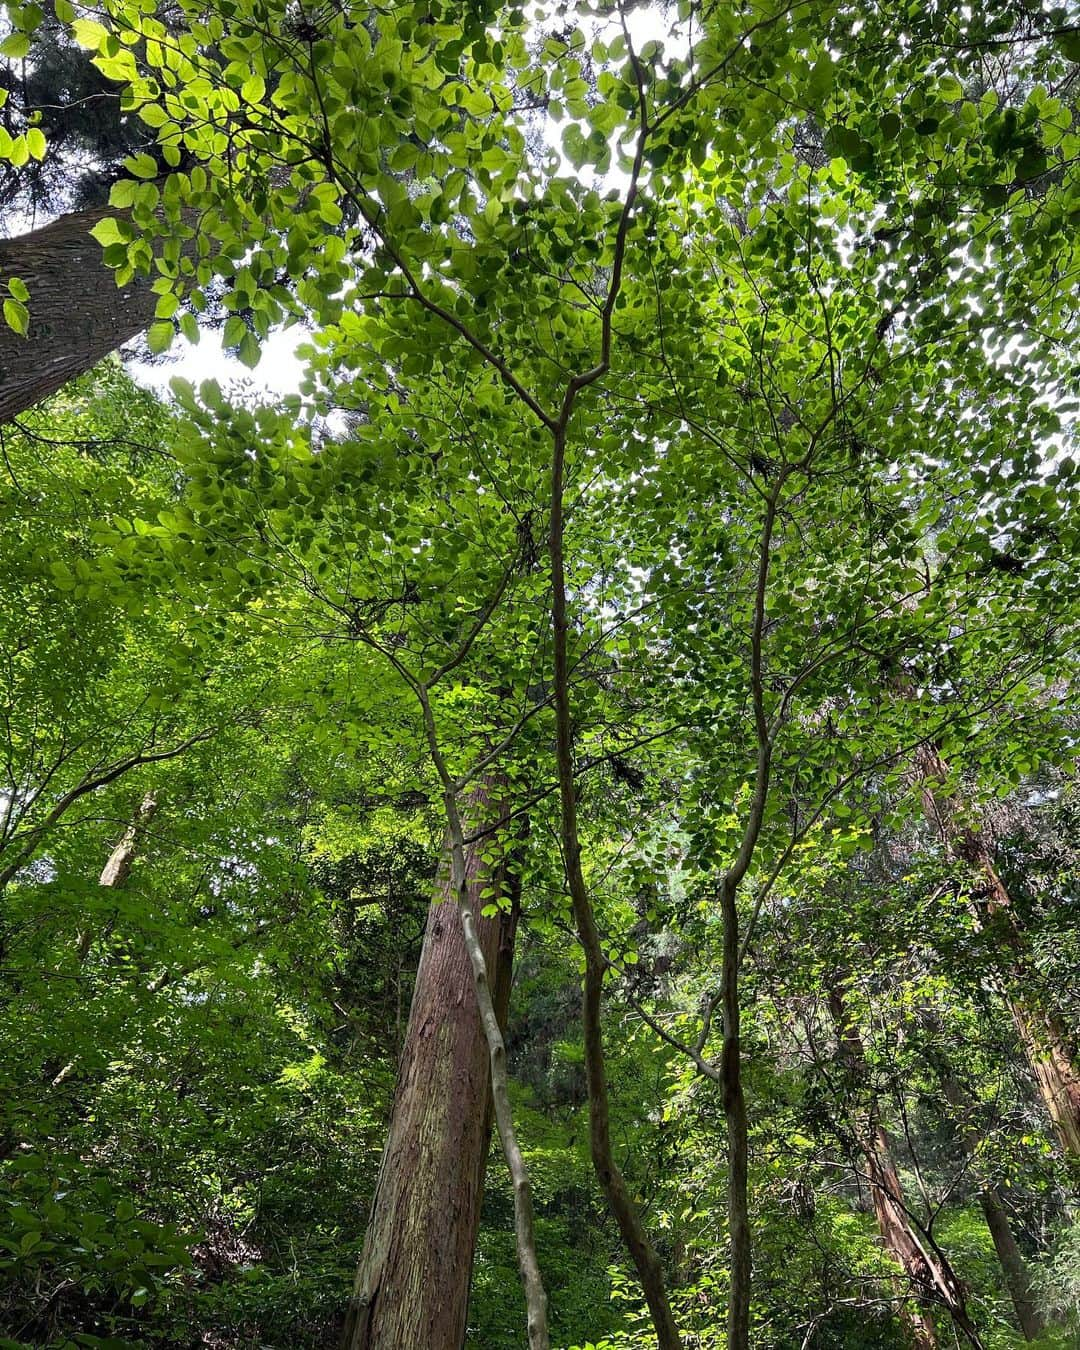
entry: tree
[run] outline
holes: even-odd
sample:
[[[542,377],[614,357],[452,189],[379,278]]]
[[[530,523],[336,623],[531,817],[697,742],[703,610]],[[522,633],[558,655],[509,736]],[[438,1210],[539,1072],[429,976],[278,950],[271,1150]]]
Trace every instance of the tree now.
[[[412,1344],[457,1348],[463,1341],[491,1120],[488,1050],[475,999],[471,998],[472,973],[449,876],[444,876],[429,912],[383,1160],[343,1340],[348,1350],[366,1350]],[[467,878],[477,912],[506,890],[511,907],[477,923],[500,1023],[505,1026],[517,914],[514,880],[505,863],[495,869],[483,862],[484,840],[470,849]],[[498,803],[475,796],[472,820],[479,826]]]
[[[422,737],[446,815],[455,890],[491,1060],[498,1123],[520,1200],[517,1229],[534,1343],[542,1343],[542,1296],[488,973],[466,881],[462,797],[489,767],[505,773],[517,812],[555,796],[568,912],[584,958],[583,1029],[594,1167],[637,1271],[660,1344],[680,1343],[664,1268],[615,1157],[602,1015],[605,983],[626,936],[604,902],[584,809],[590,770],[655,738],[678,746],[682,851],[713,919],[706,934],[721,956],[697,1028],[673,1041],[719,1078],[728,1127],[729,1348],[751,1339],[750,1120],[745,1096],[742,973],[769,892],[820,821],[860,811],[860,783],[897,772],[925,744],[989,743],[989,715],[1038,699],[1066,673],[1076,617],[1061,585],[1074,563],[1070,468],[1044,464],[1052,438],[1068,434],[1065,270],[1074,168],[1066,105],[1033,80],[1062,78],[1075,47],[1061,17],[1007,4],[958,19],[922,9],[897,21],[881,8],[680,13],[672,22],[686,55],[635,41],[631,14],[618,7],[596,17],[600,31],[558,28],[534,54],[521,10],[359,16],[347,10],[193,16],[175,42],[159,17],[119,3],[76,31],[133,105],[151,107],[168,173],[160,183],[118,183],[111,202],[125,216],[102,234],[123,285],[157,256],[164,285],[151,345],[167,343],[178,304],[220,288],[249,349],[298,302],[316,333],[303,395],[279,409],[228,409],[215,387],[181,390],[183,500],[144,530],[105,530],[118,557],[134,535],[160,588],[176,577],[254,623],[271,613],[282,631],[353,648],[359,702],[303,688],[311,707],[349,705],[355,737]],[[547,107],[575,173],[538,159],[530,137],[537,107]],[[991,99],[973,85],[986,44],[1010,46],[1009,87]],[[353,415],[341,441],[317,444],[307,420],[341,407]],[[1033,542],[1033,568],[997,565],[1001,536]],[[919,672],[914,699],[881,697],[897,668]],[[616,164],[626,181],[613,193],[584,179]],[[1019,331],[1027,348],[1020,366],[1000,360],[1003,342]],[[718,1057],[709,1043],[715,1009],[723,1019]]]
[[[1065,1152],[1080,1157],[1080,1077],[1059,1016],[1039,998],[1033,984],[1024,935],[1008,892],[995,868],[985,836],[979,826],[964,822],[962,808],[943,791],[949,776],[948,768],[931,746],[923,749],[917,762],[925,811],[955,857],[975,870],[981,882],[978,898],[973,897],[977,923],[997,926],[1001,934],[1000,944],[1010,966],[1008,1005],[1045,1106]]]

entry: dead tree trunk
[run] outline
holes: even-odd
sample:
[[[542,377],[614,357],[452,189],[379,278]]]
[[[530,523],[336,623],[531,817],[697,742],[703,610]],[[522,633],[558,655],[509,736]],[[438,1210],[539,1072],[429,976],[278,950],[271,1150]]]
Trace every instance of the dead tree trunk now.
[[[1023,925],[1010,896],[993,863],[987,839],[981,829],[963,819],[956,802],[943,791],[949,770],[934,745],[923,746],[915,757],[923,806],[930,823],[939,831],[950,853],[980,875],[983,882],[971,908],[979,929],[999,931],[1009,959],[1010,977],[1003,993],[1045,1107],[1064,1153],[1080,1159],[1080,1074],[1060,1018],[1037,997],[1037,985],[1031,971]]]
[[[882,1123],[859,1030],[849,1014],[839,986],[834,984],[828,992],[828,1004],[837,1035],[841,1059],[853,1086],[859,1084],[870,1094],[865,1121],[856,1112],[853,1117],[856,1142],[864,1161],[875,1214],[884,1245],[904,1272],[918,1303],[903,1298],[903,1286],[898,1284],[902,1317],[917,1350],[936,1350],[937,1338],[929,1306],[936,1304],[947,1310],[956,1328],[976,1350],[983,1346],[967,1309],[964,1288],[945,1255],[924,1229],[921,1233],[906,1205],[888,1131]]]
[[[388,1133],[367,1233],[342,1340],[342,1350],[460,1350],[465,1334],[469,1290],[491,1126],[489,1051],[479,1014],[473,976],[447,862],[427,922]],[[490,888],[511,901],[511,911],[477,921],[500,1023],[506,1022],[516,918],[515,881],[511,870],[500,866],[493,874],[481,860],[479,844],[467,849],[466,879],[478,915],[492,897],[479,895]]]
[[[134,818],[123,836],[110,855],[99,878],[101,887],[116,888],[122,887],[128,879],[136,853],[139,836],[145,824],[157,810],[158,798],[156,793],[148,792],[142,800]],[[78,935],[76,943],[76,955],[79,962],[85,962],[90,954],[96,934],[96,927],[88,922]],[[51,1081],[50,1087],[57,1089],[70,1078],[78,1066],[78,1057],[66,1063]]]
[[[0,290],[12,276],[21,279],[30,291],[28,335],[22,337],[0,320],[0,424],[6,423],[87,370],[148,327],[153,318],[157,299],[151,288],[152,276],[138,275],[122,288],[116,285],[114,271],[102,262],[102,247],[89,233],[101,219],[118,213],[106,206],[70,213],[30,233],[0,241]]]
[[[99,878],[99,883],[102,887],[119,888],[124,886],[129,877],[137,850],[140,835],[147,822],[156,812],[158,805],[157,793],[148,792],[143,799],[129,827],[110,855]],[[89,956],[96,933],[92,924],[87,924],[80,933],[76,945],[76,954],[81,963]]]

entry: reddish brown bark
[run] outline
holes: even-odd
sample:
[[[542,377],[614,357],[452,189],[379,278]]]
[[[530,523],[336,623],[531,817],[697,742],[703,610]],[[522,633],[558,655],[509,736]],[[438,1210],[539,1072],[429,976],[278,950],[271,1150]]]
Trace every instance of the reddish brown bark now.
[[[916,1301],[907,1296],[902,1282],[896,1282],[902,1317],[916,1350],[934,1350],[938,1343],[930,1307],[934,1304],[946,1308],[957,1329],[973,1347],[981,1347],[981,1341],[968,1312],[964,1288],[944,1253],[915,1225],[905,1203],[902,1185],[893,1158],[892,1140],[880,1118],[877,1102],[871,1091],[865,1118],[855,1121],[856,1142],[864,1161],[874,1210],[883,1243],[903,1271]],[[840,988],[835,985],[829,990],[828,1003],[837,1034],[841,1058],[853,1082],[866,1088],[870,1077],[863,1045],[858,1028],[848,1013]]]
[[[913,1345],[919,1350],[935,1350],[938,1343],[932,1314],[921,1302],[912,1302],[909,1292],[914,1291],[917,1298],[924,1297],[931,1280],[925,1255],[914,1235],[904,1206],[901,1182],[892,1159],[887,1134],[880,1128],[867,1138],[859,1140],[866,1165],[874,1213],[883,1243],[907,1277],[911,1290],[905,1289],[903,1281],[895,1281],[901,1316]]]
[[[8,422],[93,366],[150,325],[158,298],[151,289],[152,277],[139,275],[123,288],[116,285],[114,271],[102,263],[102,247],[89,232],[103,217],[118,214],[107,207],[95,207],[65,215],[37,230],[0,242],[0,289],[5,290],[9,278],[18,277],[28,287],[30,319],[27,336],[18,335],[0,319],[0,424]]]
[[[980,929],[998,932],[1010,966],[1008,983],[1002,991],[1052,1126],[1065,1153],[1080,1159],[1080,1073],[1060,1017],[1036,994],[1037,984],[1031,971],[1023,925],[1007,889],[994,866],[988,841],[982,830],[964,819],[956,801],[944,791],[949,769],[936,748],[928,744],[915,755],[923,806],[929,820],[939,831],[951,854],[971,868],[981,879],[981,886],[973,897],[972,914]]]
[[[343,1350],[460,1350],[466,1327],[469,1290],[492,1118],[489,1058],[460,917],[452,896],[448,862],[429,913],[379,1180],[342,1341]],[[477,921],[500,1021],[504,1023],[508,1003],[517,905],[511,911]],[[479,893],[491,887],[504,896],[513,896],[513,877],[500,867],[494,875],[482,863],[477,845],[466,854],[468,887],[478,914],[492,899]]]

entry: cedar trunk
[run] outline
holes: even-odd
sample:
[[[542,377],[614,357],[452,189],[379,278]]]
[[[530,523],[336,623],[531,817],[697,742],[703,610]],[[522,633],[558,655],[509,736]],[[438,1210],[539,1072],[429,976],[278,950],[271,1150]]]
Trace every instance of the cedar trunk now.
[[[21,337],[0,320],[0,424],[7,423],[87,370],[150,326],[158,298],[151,289],[152,277],[139,275],[122,287],[116,286],[115,273],[102,262],[102,247],[89,233],[101,219],[118,213],[109,207],[94,207],[65,215],[30,233],[0,241],[0,291],[13,276],[22,280],[30,291],[28,335]]]
[[[460,1350],[465,1334],[469,1291],[492,1118],[488,1048],[480,1018],[473,977],[447,863],[428,917],[389,1127],[373,1207],[342,1340],[344,1350]],[[492,899],[479,893],[492,887],[513,900],[511,911],[477,921],[500,1024],[506,1023],[517,909],[513,876],[484,867],[476,844],[466,851],[466,876],[477,915]]]
[[[928,1273],[923,1252],[913,1233],[904,1204],[901,1183],[889,1149],[889,1141],[883,1130],[878,1129],[873,1136],[859,1140],[866,1164],[874,1211],[883,1244],[903,1270],[911,1287],[906,1291],[902,1280],[895,1281],[901,1316],[912,1344],[918,1350],[936,1350],[938,1342],[932,1314],[919,1302],[912,1303],[910,1292],[921,1298],[925,1294]]]

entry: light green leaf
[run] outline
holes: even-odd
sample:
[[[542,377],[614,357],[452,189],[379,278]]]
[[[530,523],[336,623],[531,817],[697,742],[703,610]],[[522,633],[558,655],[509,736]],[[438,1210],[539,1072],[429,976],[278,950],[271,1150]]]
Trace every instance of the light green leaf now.
[[[134,156],[124,159],[124,167],[137,178],[150,179],[158,176],[159,170],[157,163],[149,154],[142,152]]]
[[[242,364],[253,370],[258,363],[261,355],[260,344],[253,333],[246,331],[240,343],[237,355]]]
[[[31,47],[31,37],[25,32],[14,32],[6,36],[0,44],[0,54],[14,60],[19,60],[27,56]]]
[[[5,299],[3,306],[4,318],[9,327],[17,333],[23,336],[27,335],[29,322],[29,311],[25,305],[14,299]]]
[[[98,50],[108,36],[108,30],[99,22],[89,19],[78,19],[71,23],[72,34],[77,44],[88,50]]]
[[[168,113],[158,104],[150,102],[142,105],[138,111],[139,118],[147,125],[156,128],[163,126],[169,121]]]
[[[131,179],[122,179],[112,185],[110,190],[109,205],[118,208],[130,208],[133,203],[136,185]]]
[[[172,343],[175,334],[174,325],[170,322],[158,322],[151,325],[147,334],[148,347],[153,354],[158,354],[168,349]]]

